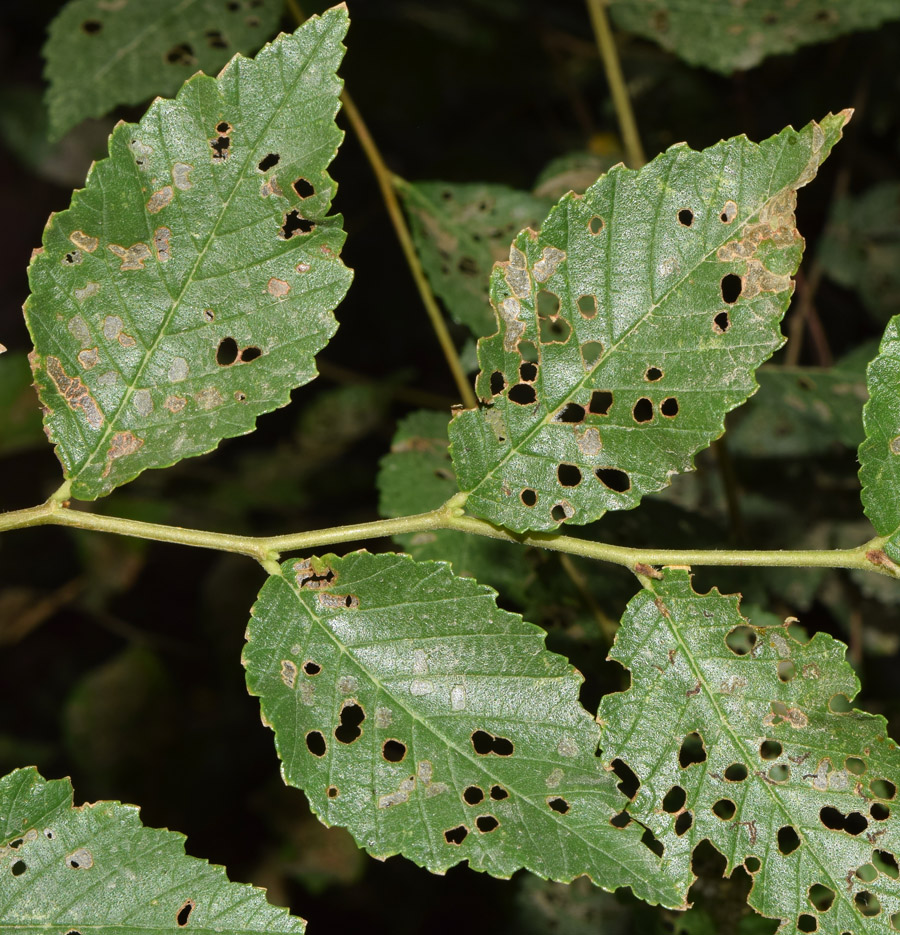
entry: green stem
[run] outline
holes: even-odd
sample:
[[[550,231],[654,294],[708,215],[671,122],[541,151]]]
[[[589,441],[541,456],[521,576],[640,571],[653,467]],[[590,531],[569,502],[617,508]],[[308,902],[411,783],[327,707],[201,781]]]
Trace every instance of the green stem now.
[[[834,550],[683,550],[637,549],[549,533],[516,534],[464,513],[466,493],[458,493],[437,509],[426,513],[270,537],[241,536],[152,523],[72,509],[54,496],[41,506],[0,514],[0,532],[42,525],[57,525],[243,554],[256,559],[271,573],[283,551],[310,550],[343,542],[382,538],[407,533],[447,529],[509,541],[620,565],[644,579],[658,577],[657,565],[693,566],[825,567],[867,570],[900,579],[900,568],[882,550],[888,537],[877,537],[855,548]]]
[[[622,72],[614,37],[610,27],[605,8],[605,0],[586,0],[598,46],[604,66],[619,125],[628,165],[636,170],[647,162],[642,146],[624,77]]]

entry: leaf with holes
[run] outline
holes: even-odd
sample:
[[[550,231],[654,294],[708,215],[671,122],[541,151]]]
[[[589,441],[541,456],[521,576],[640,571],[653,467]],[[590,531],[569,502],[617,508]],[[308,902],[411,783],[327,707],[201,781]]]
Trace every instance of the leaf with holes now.
[[[829,41],[851,32],[875,28],[882,23],[900,18],[900,9],[894,0],[864,0],[849,3],[842,0],[755,0],[737,3],[730,0],[710,0],[701,5],[694,0],[609,0],[611,16],[618,27],[655,41],[692,65],[701,65],[723,74],[751,68],[770,55],[789,53],[802,46]]]
[[[538,224],[551,206],[551,200],[501,185],[403,181],[398,183],[418,254],[432,287],[456,322],[468,326],[476,337],[492,333],[496,327],[485,286],[494,263],[504,257],[510,236],[524,227]]]
[[[282,10],[282,0],[156,0],[152,3],[112,3],[107,0],[70,0],[50,25],[44,52],[46,61],[45,76],[49,83],[46,94],[52,137],[56,139],[87,117],[99,117],[121,104],[139,104],[158,94],[169,95],[199,70],[209,73],[219,70],[235,53],[251,54],[275,33]]]
[[[728,445],[731,452],[754,457],[800,457],[834,451],[839,447],[857,448],[863,438],[862,407],[868,397],[864,371],[876,348],[867,342],[829,368],[780,366],[762,367],[756,375],[761,389],[736,415],[735,423],[728,428]]]
[[[33,368],[48,428],[76,497],[93,500],[148,469],[212,450],[221,439],[251,432],[259,415],[288,404],[290,391],[316,376],[314,358],[337,329],[332,311],[345,295],[351,276],[338,257],[344,239],[341,216],[327,214],[336,187],[326,171],[343,136],[334,121],[341,84],[335,75],[347,26],[346,9],[338,6],[263,49],[254,61],[236,57],[216,80],[199,74],[185,84],[175,100],[156,100],[139,124],[119,124],[110,139],[110,157],[94,165],[84,189],[75,193],[70,209],[52,216],[29,269],[32,292],[25,309],[34,344]]]
[[[505,878],[523,866],[542,876],[567,881],[584,873],[607,890],[626,885],[651,904],[680,905],[683,895],[670,881],[636,825],[623,829],[610,823],[626,802],[595,755],[600,728],[577,701],[581,677],[559,656],[544,650],[544,631],[497,607],[494,592],[471,579],[454,577],[446,563],[416,563],[409,556],[360,552],[341,558],[334,556],[287,562],[266,582],[253,609],[244,655],[249,691],[260,698],[263,718],[273,729],[286,783],[303,788],[323,823],[346,826],[361,845],[378,858],[400,853],[438,873],[466,859],[470,866]]]
[[[837,199],[831,209],[827,227],[818,243],[818,260],[827,276],[839,284],[857,292],[865,307],[874,319],[882,323],[900,311],[900,185],[896,181],[875,185],[858,195],[847,195]]]
[[[867,380],[870,399],[863,408],[863,420],[866,438],[859,448],[861,495],[865,513],[880,536],[889,537],[881,550],[875,550],[869,555],[874,562],[900,562],[900,443],[900,316],[895,316],[888,324],[877,355],[868,366]]]
[[[106,800],[73,808],[73,792],[69,779],[45,781],[34,768],[17,770],[0,779],[0,929],[17,932],[73,933],[86,931],[167,935],[183,928],[191,933],[246,932],[303,933],[305,921],[267,903],[264,890],[228,881],[224,869],[185,854],[183,835],[142,826],[137,807]]]
[[[389,453],[381,459],[377,481],[380,497],[379,512],[389,518],[430,511],[439,507],[458,491],[448,451],[447,427],[449,418],[446,414],[423,410],[412,413],[399,422]],[[525,547],[515,543],[448,530],[432,531],[394,535],[393,540],[417,560],[443,560],[451,563],[455,574],[473,577],[501,592],[506,599],[522,604],[531,574]]]
[[[738,595],[695,594],[686,570],[668,569],[663,578],[632,599],[610,655],[631,671],[632,688],[603,698],[600,709],[604,758],[626,764],[641,783],[628,812],[651,829],[664,846],[667,871],[685,887],[691,882],[691,851],[706,838],[726,857],[728,873],[742,863],[754,880],[748,901],[760,914],[783,921],[783,932],[892,932],[891,917],[900,922],[900,823],[893,814],[900,777],[900,751],[888,737],[884,718],[848,708],[860,685],[844,657],[845,646],[822,632],[803,645],[783,626],[755,626],[740,615]]]
[[[581,197],[567,194],[548,215],[540,233],[524,230],[512,244],[508,262],[494,267],[490,296],[498,318],[498,333],[479,342],[478,394],[484,406],[459,413],[450,425],[451,450],[461,490],[468,492],[467,508],[484,518],[517,531],[554,529],[564,521],[590,523],[608,510],[633,508],[645,493],[664,488],[672,474],[691,469],[693,455],[722,433],[724,415],[755,392],[754,370],[783,342],[778,325],[788,305],[803,246],[793,218],[797,189],[809,182],[840,136],[848,111],[795,131],[791,127],[757,146],[741,136],[696,153],[680,143],[637,172],[616,166]]]

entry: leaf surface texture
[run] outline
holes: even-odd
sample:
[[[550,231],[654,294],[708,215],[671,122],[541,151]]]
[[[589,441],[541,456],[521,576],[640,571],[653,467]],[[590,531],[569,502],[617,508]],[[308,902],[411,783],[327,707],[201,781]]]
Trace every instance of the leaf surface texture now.
[[[155,0],[151,3],[101,0],[70,0],[51,23],[44,54],[46,60],[45,75],[49,83],[46,95],[52,134],[56,139],[87,117],[100,117],[119,104],[138,104],[157,95],[170,95],[199,69],[208,74],[218,71],[235,53],[251,54],[275,33],[282,8],[282,0]]]
[[[877,355],[867,369],[867,382],[870,397],[863,410],[865,438],[859,448],[861,495],[865,513],[879,535],[890,537],[884,546],[884,552],[895,562],[900,561],[900,428],[900,316],[895,316],[888,323]]]
[[[317,375],[313,359],[337,328],[332,312],[349,287],[350,274],[338,257],[344,238],[340,216],[327,216],[336,186],[325,171],[343,138],[334,121],[341,84],[335,75],[347,22],[346,10],[337,7],[263,49],[254,61],[236,57],[216,80],[199,74],[185,84],[175,100],[156,100],[139,124],[120,124],[111,136],[109,157],[93,166],[85,189],[75,193],[70,209],[52,216],[29,270],[32,291],[25,313],[35,346],[33,367],[48,429],[76,497],[93,500],[148,469],[213,449],[221,439],[251,432],[257,416],[289,403],[289,392]]]
[[[228,881],[224,869],[185,854],[183,835],[142,826],[137,807],[106,800],[73,808],[73,792],[69,779],[47,781],[33,768],[15,770],[0,780],[0,930],[21,934],[35,932],[64,935],[77,931],[129,935],[168,935],[181,930],[202,935],[225,932],[237,934],[256,932],[299,933],[305,931],[305,921],[267,903],[264,890]]]
[[[839,0],[754,0],[737,4],[729,0],[609,0],[611,16],[618,27],[655,41],[692,65],[701,65],[723,74],[751,68],[770,55],[789,53],[801,46],[829,41],[847,33],[874,28],[883,23],[900,17],[900,10],[894,0],[856,0],[850,3]]]
[[[450,425],[451,449],[460,489],[469,493],[468,510],[515,531],[556,529],[561,522],[589,523],[610,509],[633,508],[645,493],[664,488],[673,473],[691,470],[693,455],[722,433],[724,414],[755,392],[754,370],[783,342],[778,325],[787,307],[804,245],[793,219],[797,189],[809,182],[840,136],[847,111],[796,131],[789,128],[759,145],[739,136],[698,153],[680,143],[637,172],[616,166],[582,196],[566,195],[548,216],[539,234],[523,230],[511,246],[508,261],[493,270],[490,296],[497,315],[498,333],[479,342],[480,373],[476,386],[483,408],[460,412]]]
[[[504,259],[511,236],[524,227],[537,226],[552,204],[550,199],[496,184],[468,184],[437,182],[401,182],[398,187],[410,222],[415,245],[432,288],[445,305],[453,320],[468,327],[477,338],[495,331],[495,320],[490,307],[486,287],[494,262]]]
[[[783,932],[892,932],[891,917],[900,911],[897,856],[900,852],[900,825],[894,815],[900,771],[900,752],[887,735],[885,718],[854,710],[836,712],[834,702],[852,700],[860,685],[844,657],[845,646],[822,632],[803,645],[784,626],[755,626],[740,614],[737,595],[695,594],[686,570],[667,569],[663,579],[634,598],[624,616],[611,655],[631,672],[632,687],[626,692],[605,696],[600,707],[604,758],[626,762],[641,783],[628,812],[650,828],[664,846],[667,872],[687,885],[691,880],[691,853],[706,838],[726,857],[728,873],[742,862],[754,880],[748,903],[763,915],[784,921]]]
[[[360,553],[286,562],[266,583],[253,610],[244,656],[249,691],[260,698],[264,721],[273,728],[286,782],[302,788],[322,821],[347,827],[361,845],[377,858],[399,853],[439,873],[466,859],[472,867],[504,878],[523,866],[549,879],[569,880],[584,873],[607,890],[626,885],[648,902],[679,905],[682,895],[661,872],[658,857],[641,842],[641,828],[616,828],[609,822],[625,804],[613,775],[601,769],[595,753],[600,728],[577,701],[581,677],[562,657],[544,650],[544,631],[495,606],[495,592],[470,579],[454,577],[445,563],[415,562],[406,555]]]

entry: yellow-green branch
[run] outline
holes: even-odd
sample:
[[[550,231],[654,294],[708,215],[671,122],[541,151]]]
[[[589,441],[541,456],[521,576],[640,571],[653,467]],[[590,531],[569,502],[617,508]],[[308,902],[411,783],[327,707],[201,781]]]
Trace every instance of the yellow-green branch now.
[[[423,270],[395,190],[394,175],[390,172],[353,99],[345,89],[341,95],[344,113],[353,129],[374,174],[386,209],[410,271],[463,403],[466,408],[477,408],[478,403],[472,386],[467,378],[439,306]],[[306,18],[296,0],[287,0],[287,5],[298,24],[302,24]]]
[[[75,509],[56,494],[41,506],[0,514],[0,532],[42,525],[57,525],[242,554],[254,558],[271,573],[283,552],[307,551],[351,541],[361,541],[409,533],[445,529],[490,537],[620,565],[644,579],[658,576],[657,566],[701,566],[818,567],[857,569],[869,571],[900,579],[900,568],[882,551],[887,537],[877,537],[854,548],[833,550],[707,550],[637,549],[550,533],[515,534],[464,512],[466,494],[460,492],[436,510],[421,514],[268,537],[245,536],[150,523]]]
[[[586,0],[597,43],[604,66],[621,134],[627,162],[631,168],[638,169],[647,162],[642,146],[612,31],[606,13],[605,0]]]

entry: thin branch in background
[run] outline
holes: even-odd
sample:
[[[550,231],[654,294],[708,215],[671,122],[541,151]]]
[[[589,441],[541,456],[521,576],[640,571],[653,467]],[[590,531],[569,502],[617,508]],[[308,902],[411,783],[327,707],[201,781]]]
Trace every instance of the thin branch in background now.
[[[585,604],[595,619],[607,645],[612,646],[618,626],[616,622],[601,610],[590,591],[585,577],[575,565],[570,556],[564,553],[560,553],[560,563],[564,571],[576,588]]]
[[[627,162],[631,168],[638,169],[647,162],[639,135],[627,88],[621,67],[615,42],[606,13],[605,0],[586,0],[601,57],[603,62],[621,134]]]
[[[361,115],[353,100],[345,89],[342,94],[343,112],[352,127],[376,178],[387,211],[433,329],[440,345],[462,401],[467,408],[474,409],[478,406],[473,387],[464,372],[459,357],[443,316],[423,270],[395,190],[394,181],[395,176],[390,172]],[[302,24],[307,18],[295,0],[287,0],[287,5],[298,24]]]

